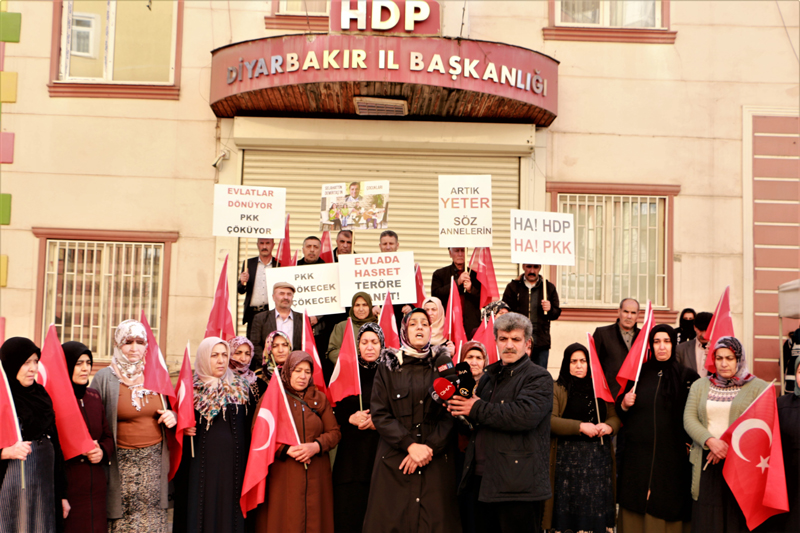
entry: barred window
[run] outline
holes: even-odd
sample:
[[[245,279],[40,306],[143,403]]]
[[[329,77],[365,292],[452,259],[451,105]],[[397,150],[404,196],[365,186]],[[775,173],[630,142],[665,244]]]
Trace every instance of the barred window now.
[[[143,309],[157,339],[161,325],[161,308],[164,268],[164,243],[156,243],[47,239],[44,273],[44,301],[42,317],[42,338],[48,325],[55,323],[61,341],[73,340],[85,343],[97,358],[111,358],[113,346],[113,336],[116,326],[125,319],[139,318]]]
[[[575,267],[559,267],[559,293],[564,305],[574,307],[615,307],[621,299],[631,297],[643,302],[650,299],[655,307],[667,307],[666,239],[667,217],[667,198],[658,196],[583,194],[558,194],[557,203],[559,213],[570,213],[574,215],[576,256]]]

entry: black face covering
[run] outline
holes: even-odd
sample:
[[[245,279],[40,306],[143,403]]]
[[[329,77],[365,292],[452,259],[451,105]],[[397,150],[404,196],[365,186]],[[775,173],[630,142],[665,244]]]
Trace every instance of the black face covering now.
[[[41,353],[38,347],[29,339],[20,337],[13,337],[5,342],[0,349],[0,359],[7,377],[9,385],[14,402],[23,440],[27,441],[36,440],[42,437],[49,428],[55,424],[55,416],[51,399],[43,386],[35,382],[26,388],[18,381],[17,376],[21,368],[30,357],[35,354],[40,357]]]
[[[78,360],[83,354],[87,354],[89,357],[90,363],[93,364],[93,356],[91,351],[82,343],[74,341],[70,341],[63,344],[62,345],[66,360],[68,375],[71,381],[73,389],[77,399],[82,399],[85,394],[88,384],[81,385],[75,384],[72,380],[74,369]]]
[[[694,329],[694,318],[696,314],[694,310],[690,308],[686,308],[681,312],[679,324],[680,342],[684,342],[688,340],[696,338],[696,333]],[[693,318],[691,319],[685,319],[684,316],[687,313],[691,313]]]

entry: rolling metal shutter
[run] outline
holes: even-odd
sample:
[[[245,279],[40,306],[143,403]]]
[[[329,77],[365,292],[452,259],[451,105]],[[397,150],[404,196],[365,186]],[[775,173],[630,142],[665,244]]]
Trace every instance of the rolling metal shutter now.
[[[282,187],[287,188],[287,213],[291,214],[290,227],[292,250],[300,249],[304,238],[310,235],[321,236],[319,227],[321,188],[324,183],[383,180],[390,180],[388,227],[399,234],[400,251],[413,251],[415,260],[420,264],[428,295],[434,270],[452,263],[446,250],[438,247],[438,175],[492,174],[493,227],[492,256],[501,297],[506,284],[518,273],[517,265],[510,263],[510,231],[509,210],[519,208],[519,157],[485,157],[326,152],[289,152],[248,150],[244,152],[243,185]],[[379,251],[379,237],[381,230],[355,230],[353,248],[358,253],[374,253]],[[240,238],[239,243],[239,270],[244,259],[257,255],[256,239]],[[239,295],[238,311],[241,318],[244,295]],[[332,232],[331,237],[334,249],[336,234]],[[240,323],[239,329],[242,335],[245,329]]]

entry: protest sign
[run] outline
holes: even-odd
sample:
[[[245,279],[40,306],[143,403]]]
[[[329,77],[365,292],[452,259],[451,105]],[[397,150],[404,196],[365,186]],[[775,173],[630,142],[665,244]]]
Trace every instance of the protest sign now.
[[[386,299],[386,293],[390,291],[393,304],[415,303],[416,299],[415,270],[413,252],[389,252],[385,253],[361,254],[351,254],[338,256],[339,263],[340,291],[342,301],[348,304],[352,301],[353,295],[359,292],[365,292],[371,296],[373,302],[377,303],[382,302]]]
[[[388,228],[387,212],[389,197],[389,181],[367,181],[357,182],[347,182],[326,184],[322,185],[322,194],[320,210],[320,230],[337,231],[341,229],[377,229],[382,230]]]
[[[339,293],[339,269],[338,264],[320,264],[314,265],[275,268],[269,270],[268,279],[269,308],[274,310],[274,303],[272,297],[274,283],[283,282],[291,283],[296,288],[292,306],[293,310],[302,313],[305,309],[310,316],[316,316],[340,313],[344,312]]]
[[[511,262],[521,264],[537,264],[574,266],[575,262],[574,227],[573,215],[564,213],[511,210],[510,214],[511,232]]]
[[[216,184],[214,191],[213,236],[222,236],[260,238],[280,238],[284,235],[286,194],[286,188],[280,188]]]
[[[492,247],[492,228],[491,175],[439,175],[439,247]]]

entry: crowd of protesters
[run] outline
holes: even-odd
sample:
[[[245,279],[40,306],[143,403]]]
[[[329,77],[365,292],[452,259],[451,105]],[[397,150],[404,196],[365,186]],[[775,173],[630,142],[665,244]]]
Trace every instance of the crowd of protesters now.
[[[494,346],[473,340],[458,349],[443,334],[444,310],[451,295],[449,278],[456,280],[467,333],[481,324],[479,280],[464,268],[464,249],[450,249],[452,264],[437,271],[423,308],[398,305],[400,349],[388,348],[369,294],[355,294],[347,314],[331,325],[329,316],[311,321],[325,361],[332,366],[343,347],[347,317],[352,321],[363,398],[345,397],[334,408],[314,380],[314,358],[299,348],[303,322],[291,306],[292,285],[276,285],[276,307],[268,309],[263,279],[274,265],[271,239],[265,239],[239,278],[239,293],[246,294],[244,319],[249,337],[203,339],[194,357],[194,428],[187,430],[181,463],[172,482],[168,483],[171,456],[167,436],[177,423],[175,411],[143,386],[147,335],[141,322],[126,319],[115,330],[111,364],[89,379],[94,355],[85,345],[70,341],[63,345],[69,375],[95,449],[65,462],[60,449],[52,399],[35,378],[41,352],[32,341],[15,336],[0,346],[0,356],[23,439],[2,451],[0,466],[0,531],[58,532],[167,532],[170,506],[173,532],[474,532],[570,531],[638,533],[749,531],[745,518],[722,473],[729,447],[720,437],[768,385],[749,372],[742,344],[735,337],[723,337],[708,346],[706,314],[683,310],[678,329],[663,323],[650,328],[646,341],[650,353],[637,380],[618,386],[615,376],[638,336],[639,302],[622,300],[617,321],[594,332],[597,356],[616,402],[597,399],[589,346],[576,342],[566,347],[556,381],[546,369],[551,347],[550,323],[561,315],[556,288],[539,275],[541,265],[523,265],[523,271],[483,313],[494,316]],[[264,486],[263,503],[245,517],[239,505],[254,421],[273,376],[281,381],[300,444],[279,445]],[[789,509],[759,525],[758,531],[800,531],[800,389],[777,399]],[[456,355],[468,365],[470,389],[445,401],[431,392],[446,360]],[[398,236],[390,230],[381,235],[381,250],[398,250]],[[311,239],[304,265],[318,263],[319,240]],[[697,375],[709,350],[716,371]]]

